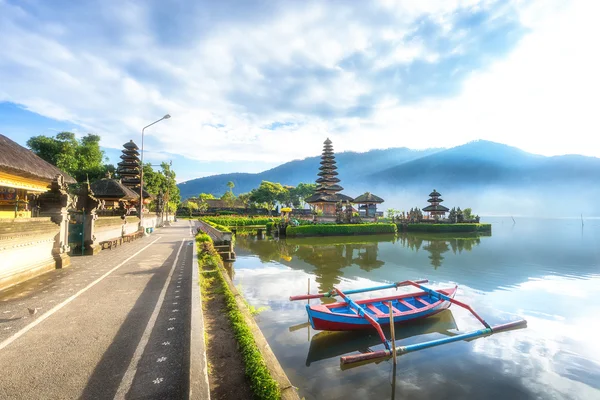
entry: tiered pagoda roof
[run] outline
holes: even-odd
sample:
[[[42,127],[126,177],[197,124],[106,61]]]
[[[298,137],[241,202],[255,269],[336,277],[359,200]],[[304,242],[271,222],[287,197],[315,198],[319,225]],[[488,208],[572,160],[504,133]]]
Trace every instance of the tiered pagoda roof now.
[[[340,179],[335,176],[338,175],[337,168],[332,143],[329,137],[324,143],[324,145],[318,174],[319,178],[315,181],[318,186],[313,195],[306,199],[307,203],[333,202],[346,201],[352,201],[351,197],[338,193],[344,189],[344,188],[339,185]]]
[[[433,214],[442,214],[450,210],[446,207],[439,204],[444,201],[440,196],[442,195],[434,189],[429,195],[431,197],[427,201],[431,204],[422,209],[423,211],[432,213]]]
[[[122,178],[122,184],[131,189],[138,189],[141,182],[140,177],[140,163],[138,148],[136,144],[131,140],[123,145],[124,149],[120,157],[123,161],[118,163],[118,172]]]

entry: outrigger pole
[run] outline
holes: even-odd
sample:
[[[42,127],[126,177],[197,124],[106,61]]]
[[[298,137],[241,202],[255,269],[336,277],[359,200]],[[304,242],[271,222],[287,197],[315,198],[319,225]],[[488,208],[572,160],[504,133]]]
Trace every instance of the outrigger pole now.
[[[489,335],[500,332],[523,327],[527,324],[526,320],[519,320],[491,327],[486,321],[482,318],[468,305],[447,296],[436,291],[420,285],[420,281],[415,282],[406,280],[403,284],[414,286],[426,292],[431,296],[441,300],[448,301],[470,311],[486,328],[471,332],[454,336],[411,345],[395,347],[395,351],[399,355],[462,340],[471,339]],[[341,364],[350,364],[364,361],[390,357],[393,353],[393,349],[390,349],[390,344],[382,333],[381,328],[377,322],[369,320],[366,313],[357,310],[362,317],[363,313],[365,317],[378,331],[386,348],[387,349],[379,351],[362,354],[346,356],[340,358]],[[341,292],[337,291],[348,303],[349,305],[361,308],[348,298]],[[376,327],[373,322],[377,325]]]
[[[348,290],[344,292],[347,295],[371,291],[376,291],[386,289],[412,285],[417,284],[426,283],[428,282],[427,278],[422,280],[412,281],[406,281],[396,282],[391,284],[368,288]],[[334,289],[329,292],[310,295],[311,294],[304,295],[290,296],[289,300],[292,301],[298,300],[313,299],[327,297],[334,297],[339,295],[339,290]]]

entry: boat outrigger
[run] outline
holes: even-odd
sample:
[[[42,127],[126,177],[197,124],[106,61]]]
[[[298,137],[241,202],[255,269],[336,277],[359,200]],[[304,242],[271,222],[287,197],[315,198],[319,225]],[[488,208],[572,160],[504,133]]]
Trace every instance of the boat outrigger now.
[[[316,330],[327,330],[331,331],[356,330],[374,327],[386,349],[384,350],[341,357],[341,364],[349,364],[373,359],[390,357],[394,352],[400,355],[406,353],[461,340],[472,339],[526,326],[527,322],[523,319],[495,326],[491,326],[468,305],[454,299],[457,287],[436,290],[423,286],[428,280],[412,281],[408,280],[385,285],[368,288],[348,290],[344,292],[336,288],[326,293],[291,296],[290,300],[301,300],[332,297],[340,296],[343,301],[322,305],[306,305],[307,312],[311,326]],[[391,325],[391,321],[397,324],[431,316],[448,308],[452,303],[468,310],[483,324],[485,328],[471,332],[417,344],[396,347],[394,339],[388,340],[384,334],[381,325]],[[347,297],[352,294],[402,287],[400,286],[413,286],[421,290],[419,292],[355,301]]]

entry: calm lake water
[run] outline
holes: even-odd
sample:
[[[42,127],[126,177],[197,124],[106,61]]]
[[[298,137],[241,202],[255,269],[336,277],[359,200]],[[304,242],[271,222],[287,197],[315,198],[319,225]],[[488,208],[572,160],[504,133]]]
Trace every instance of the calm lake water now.
[[[463,234],[456,237],[419,234],[399,236],[374,236],[275,240],[238,237],[236,244],[237,261],[234,265],[234,282],[252,306],[269,308],[256,318],[274,352],[294,385],[300,388],[300,395],[308,399],[600,399],[600,220],[587,220],[583,229],[580,220],[516,219],[516,224],[509,218],[488,218],[483,222],[493,222],[492,236],[467,237]],[[457,283],[459,288],[456,298],[470,304],[492,325],[525,317],[529,327],[467,342],[457,342],[405,355],[399,358],[395,378],[391,360],[344,370],[340,368],[339,357],[369,348],[375,350],[383,349],[375,333],[317,332],[308,327],[304,301],[290,302],[288,296],[306,293],[309,279],[311,293],[328,291],[335,286],[343,290],[408,279],[429,278],[431,287],[442,288]],[[398,327],[396,333],[401,345],[420,342],[481,328],[479,322],[464,310],[452,305],[450,310],[406,328]],[[378,292],[354,296],[354,298],[379,297]]]

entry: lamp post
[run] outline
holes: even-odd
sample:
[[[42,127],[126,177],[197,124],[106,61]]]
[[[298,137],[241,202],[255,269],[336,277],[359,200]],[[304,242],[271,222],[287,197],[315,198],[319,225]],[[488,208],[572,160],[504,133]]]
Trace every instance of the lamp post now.
[[[140,210],[139,211],[140,225],[144,231],[144,234],[146,234],[146,230],[144,229],[143,220],[143,162],[144,140],[144,133],[145,129],[163,120],[171,118],[170,114],[166,114],[166,115],[150,124],[146,126],[142,129],[142,134],[141,155],[141,159],[140,182],[140,201],[139,206]]]

